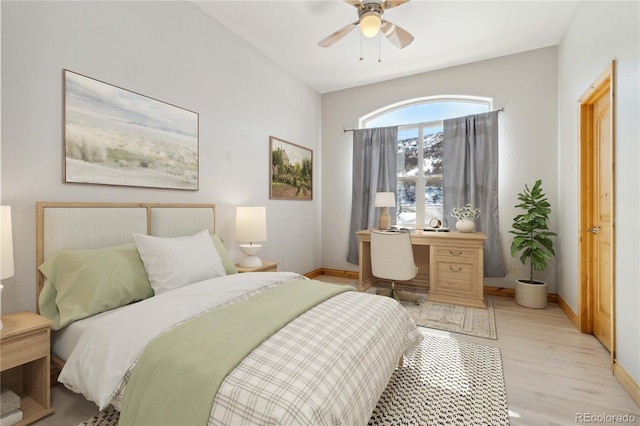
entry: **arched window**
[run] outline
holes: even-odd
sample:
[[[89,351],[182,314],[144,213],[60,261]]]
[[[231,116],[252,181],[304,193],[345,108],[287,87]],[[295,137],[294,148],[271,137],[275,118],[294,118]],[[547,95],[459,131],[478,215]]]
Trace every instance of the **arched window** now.
[[[436,218],[442,220],[443,216],[442,156],[443,122],[446,119],[487,112],[492,109],[492,99],[488,98],[453,96],[444,96],[417,99],[388,106],[361,118],[360,128],[368,128],[392,126],[399,126],[398,135],[398,167],[396,200],[397,204],[397,224],[421,228],[428,227],[431,219]]]

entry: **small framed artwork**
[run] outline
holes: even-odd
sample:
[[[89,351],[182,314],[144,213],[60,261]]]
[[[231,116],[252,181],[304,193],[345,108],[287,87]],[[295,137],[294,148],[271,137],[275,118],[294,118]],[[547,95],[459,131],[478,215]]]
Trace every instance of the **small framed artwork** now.
[[[199,114],[65,69],[64,74],[64,155],[63,172],[64,182],[191,190],[199,190]]]
[[[313,178],[313,150],[304,147],[278,138],[270,135],[270,150],[271,154],[270,175],[270,199],[297,200],[312,200],[313,196],[313,190],[312,186]]]

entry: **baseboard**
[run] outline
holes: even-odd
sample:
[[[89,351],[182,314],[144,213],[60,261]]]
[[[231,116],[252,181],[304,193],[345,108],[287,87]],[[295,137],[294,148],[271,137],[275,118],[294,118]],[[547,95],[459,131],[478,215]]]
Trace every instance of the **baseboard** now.
[[[614,376],[639,407],[640,405],[640,386],[616,360],[614,360],[613,369],[613,374]]]
[[[488,286],[484,286],[483,291],[486,296],[493,296],[504,297],[515,298],[515,289],[511,288],[496,287]]]
[[[332,276],[347,278],[351,279],[358,280],[359,274],[357,271],[351,271],[332,269],[325,268],[321,268],[321,274]]]
[[[615,358],[613,361],[613,375],[638,406],[640,406],[640,386],[628,372],[620,365]],[[563,297],[558,296],[558,305],[563,312],[576,328],[576,329],[580,330],[579,325],[579,320],[577,315],[562,298]]]
[[[325,268],[321,268],[305,273],[304,275],[309,278],[314,278],[320,275],[325,275],[348,278],[357,280],[360,274],[356,271],[350,271]],[[488,296],[494,296],[515,298],[515,289],[511,288],[484,286],[483,289],[484,294]],[[548,303],[559,303],[559,296],[554,293],[548,293]]]
[[[565,301],[558,295],[557,296],[557,303],[560,308],[577,330],[580,330],[579,323],[579,321],[577,315]]]
[[[316,278],[317,277],[323,274],[323,268],[321,268],[305,273],[304,276],[310,279]]]
[[[511,288],[498,287],[488,286],[484,286],[483,291],[486,296],[493,296],[504,297],[515,298],[515,289]],[[559,296],[554,293],[549,293],[547,296],[547,301],[550,303],[558,303]]]
[[[352,279],[357,281],[359,273],[355,271],[350,271],[333,269],[323,268],[318,268],[318,269],[305,273],[304,276],[311,279],[315,278],[321,275],[325,275],[346,278]]]

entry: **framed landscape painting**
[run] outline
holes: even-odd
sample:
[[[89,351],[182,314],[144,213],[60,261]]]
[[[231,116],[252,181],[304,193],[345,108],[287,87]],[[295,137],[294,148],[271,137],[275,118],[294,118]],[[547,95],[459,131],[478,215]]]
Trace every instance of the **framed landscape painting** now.
[[[270,199],[297,200],[312,200],[313,190],[312,186],[313,178],[312,167],[313,169],[313,152],[312,150],[278,138],[270,136],[271,167],[270,168]]]
[[[199,178],[199,115],[191,111],[96,80],[68,70],[64,70],[64,154],[63,172],[64,182],[192,190],[198,190]]]

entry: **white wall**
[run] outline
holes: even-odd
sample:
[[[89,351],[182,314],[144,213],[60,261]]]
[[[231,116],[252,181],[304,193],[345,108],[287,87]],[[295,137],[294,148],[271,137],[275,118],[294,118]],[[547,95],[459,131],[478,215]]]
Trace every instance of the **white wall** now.
[[[322,216],[322,253],[323,267],[356,271],[358,266],[346,262],[351,205],[352,133],[343,133],[343,128],[357,128],[359,118],[382,107],[406,100],[438,95],[467,95],[493,98],[495,109],[504,107],[506,111],[500,114],[499,181],[500,227],[507,277],[502,279],[485,279],[485,285],[514,288],[514,268],[518,266],[520,278],[526,276],[521,263],[510,256],[511,236],[509,232],[515,212],[516,194],[523,190],[525,183],[531,185],[540,177],[543,181],[543,187],[553,208],[550,223],[551,229],[555,227],[557,199],[557,54],[555,46],[536,50],[365,86],[329,93],[322,96],[323,195]],[[534,277],[548,281],[551,292],[555,292],[555,262],[543,273]]]
[[[267,205],[268,240],[261,254],[263,258],[287,263],[289,271],[306,272],[320,267],[320,172],[320,95],[276,65],[189,2],[2,2],[2,109],[1,202],[13,207],[15,277],[3,281],[2,313],[35,309],[35,201],[212,202],[217,204],[218,230],[236,261],[241,257],[234,238],[235,205]],[[200,113],[200,188],[198,192],[62,183],[62,72],[64,68]],[[269,135],[274,135],[314,150],[314,201],[269,200]]]
[[[578,233],[578,193],[579,183],[578,100],[612,60],[615,60],[614,85],[615,183],[615,209],[616,343],[618,361],[636,382],[640,382],[640,260],[640,223],[637,218],[640,207],[640,129],[640,56],[640,3],[635,2],[581,2],[559,46],[558,52],[559,98],[559,142],[558,146],[559,170],[559,213],[558,220],[559,238],[562,243],[559,260],[562,267],[558,269],[558,292],[574,311],[578,313]]]

